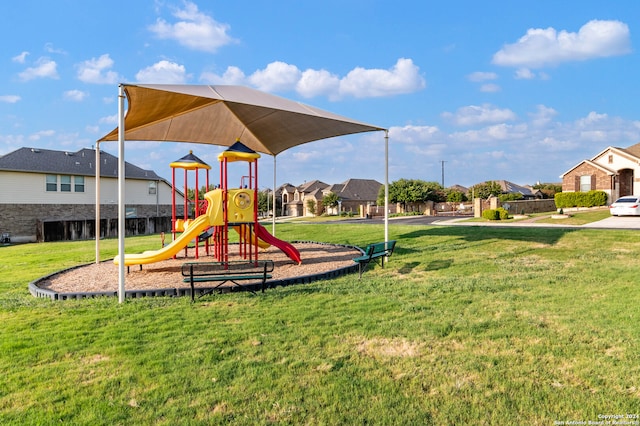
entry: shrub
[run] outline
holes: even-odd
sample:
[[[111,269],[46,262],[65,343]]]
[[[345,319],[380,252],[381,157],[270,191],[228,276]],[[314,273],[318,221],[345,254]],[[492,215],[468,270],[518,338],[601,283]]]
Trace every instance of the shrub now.
[[[607,196],[606,192],[599,190],[594,190],[586,192],[566,192],[556,193],[554,197],[556,208],[584,207],[605,206],[607,201]]]
[[[498,211],[495,209],[487,209],[482,212],[482,217],[488,220],[499,220],[500,218]]]
[[[497,209],[488,209],[483,211],[482,213],[482,217],[488,220],[505,220],[509,218],[509,216],[508,211],[501,207]]]

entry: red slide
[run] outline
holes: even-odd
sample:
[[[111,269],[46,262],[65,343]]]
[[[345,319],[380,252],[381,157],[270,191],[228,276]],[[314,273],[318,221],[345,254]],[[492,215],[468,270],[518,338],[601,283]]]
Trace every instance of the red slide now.
[[[289,243],[285,241],[279,239],[273,236],[261,225],[258,222],[255,227],[257,237],[261,240],[278,248],[282,251],[291,259],[299,264],[302,263],[299,251],[295,247]]]

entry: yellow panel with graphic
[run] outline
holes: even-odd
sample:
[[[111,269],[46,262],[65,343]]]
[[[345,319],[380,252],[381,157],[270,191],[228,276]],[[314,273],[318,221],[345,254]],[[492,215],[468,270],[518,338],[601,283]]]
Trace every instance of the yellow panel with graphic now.
[[[204,197],[208,204],[207,209],[206,215],[208,218],[208,222],[210,226],[220,226],[224,224],[223,212],[222,203],[222,189],[216,189],[206,193]]]
[[[228,192],[228,223],[250,223],[254,221],[254,208],[255,190],[251,189],[230,189]]]

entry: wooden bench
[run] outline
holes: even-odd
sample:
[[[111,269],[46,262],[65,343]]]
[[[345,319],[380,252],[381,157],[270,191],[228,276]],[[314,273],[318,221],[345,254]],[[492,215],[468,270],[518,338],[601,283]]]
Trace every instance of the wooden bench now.
[[[274,264],[272,260],[259,260],[255,261],[240,261],[218,262],[188,262],[183,264],[181,270],[182,276],[185,277],[182,281],[190,283],[192,301],[194,301],[195,291],[194,284],[205,282],[219,282],[216,286],[202,294],[201,296],[211,293],[227,282],[230,282],[242,289],[245,288],[238,282],[245,281],[256,281],[261,283],[261,289],[264,293],[266,281],[272,277],[270,273],[274,271]]]
[[[363,273],[372,261],[380,262],[382,268],[384,265],[384,261],[386,257],[390,257],[393,253],[396,242],[395,240],[390,240],[392,241],[370,244],[365,249],[363,255],[353,259],[357,263],[359,264],[359,277],[361,278]]]

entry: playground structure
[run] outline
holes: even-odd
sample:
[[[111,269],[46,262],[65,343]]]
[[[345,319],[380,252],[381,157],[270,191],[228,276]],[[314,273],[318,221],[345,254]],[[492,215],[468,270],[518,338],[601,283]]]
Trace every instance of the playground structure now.
[[[189,154],[174,162],[170,163],[172,173],[172,241],[176,241],[176,236],[178,232],[183,233],[185,230],[185,223],[189,226],[189,205],[188,192],[189,188],[188,181],[188,171],[195,171],[195,185],[193,205],[194,207],[194,218],[198,217],[206,212],[206,200],[199,200],[199,170],[206,170],[206,181],[205,186],[207,193],[210,189],[209,182],[209,171],[211,167],[195,155],[190,150]],[[176,191],[176,169],[184,169],[184,195],[183,218],[177,218]],[[195,258],[198,259],[199,255],[200,244],[195,244]],[[205,239],[205,245],[206,253],[209,254],[209,239]],[[188,247],[186,244],[184,247],[186,258]]]
[[[210,190],[209,185],[208,166],[191,153],[171,166],[174,171],[174,190],[175,188],[175,168],[185,168],[185,203],[183,220],[176,218],[175,193],[173,199],[172,242],[158,250],[135,254],[124,254],[124,264],[128,266],[154,263],[171,258],[184,249],[186,258],[188,246],[195,240],[195,255],[198,259],[200,242],[205,242],[205,248],[208,255],[212,242],[215,259],[220,262],[229,262],[229,227],[239,234],[239,256],[244,259],[257,261],[259,248],[267,248],[272,245],[283,251],[290,259],[299,264],[301,260],[299,252],[294,246],[271,235],[258,221],[258,176],[257,161],[260,155],[237,140],[235,144],[219,154],[218,159],[220,163],[220,187]],[[249,167],[248,175],[242,176],[239,188],[228,189],[228,164],[233,162],[247,162]],[[187,170],[196,170],[196,187],[194,199],[194,219],[188,219]],[[198,169],[207,169],[205,200],[198,200]],[[113,262],[118,263],[120,258],[116,257]]]

